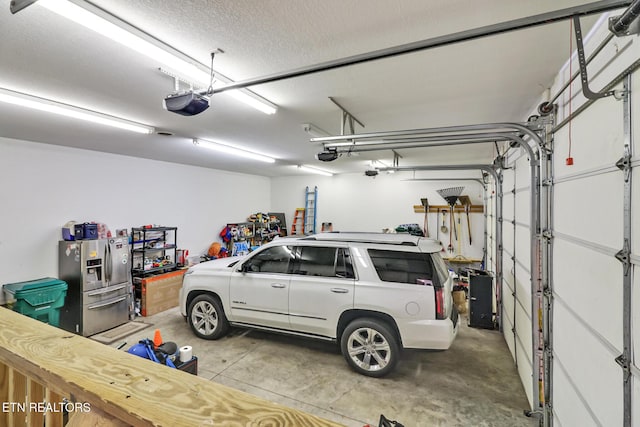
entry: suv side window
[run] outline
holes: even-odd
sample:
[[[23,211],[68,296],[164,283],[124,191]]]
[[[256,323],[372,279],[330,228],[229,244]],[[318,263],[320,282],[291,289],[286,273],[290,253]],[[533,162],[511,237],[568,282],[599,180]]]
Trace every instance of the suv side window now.
[[[243,266],[243,270],[250,272],[273,273],[279,273],[284,274],[289,273],[289,266],[292,262],[294,257],[293,252],[293,248],[290,246],[276,246],[262,251],[249,259]]]
[[[332,247],[304,246],[300,246],[298,249],[298,261],[294,270],[294,274],[312,276],[335,277],[335,268],[336,248]]]
[[[440,255],[441,254],[432,254],[431,257],[437,273],[441,284],[444,284],[447,280],[449,276],[449,272],[444,261]]]
[[[409,252],[369,249],[368,252],[379,278],[383,281],[416,284],[418,279],[432,280],[436,286],[439,282],[437,275],[434,275],[434,270],[431,258],[429,254],[418,252]]]
[[[353,269],[348,254],[348,250],[344,248],[309,246],[298,246],[297,262],[293,272],[295,274],[311,276],[331,277],[354,278]]]
[[[336,276],[343,278],[354,279],[355,275],[349,251],[347,248],[339,248],[338,251],[336,261]]]

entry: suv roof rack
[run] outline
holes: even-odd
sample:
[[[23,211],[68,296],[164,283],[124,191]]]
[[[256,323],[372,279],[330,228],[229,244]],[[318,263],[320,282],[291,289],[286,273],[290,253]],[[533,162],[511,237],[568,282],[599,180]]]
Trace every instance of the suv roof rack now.
[[[369,232],[327,232],[308,236],[301,239],[302,240],[335,241],[384,244],[411,246],[418,246],[418,243],[421,237],[408,234],[371,233]]]

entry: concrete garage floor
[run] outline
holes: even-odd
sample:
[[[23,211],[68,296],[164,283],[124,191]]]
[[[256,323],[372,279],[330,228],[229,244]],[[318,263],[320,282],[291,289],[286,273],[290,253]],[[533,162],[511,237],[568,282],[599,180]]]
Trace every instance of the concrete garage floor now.
[[[395,371],[383,379],[370,378],[352,372],[335,344],[244,329],[232,329],[228,336],[217,341],[200,340],[194,336],[176,308],[155,315],[136,319],[153,325],[111,345],[116,347],[126,341],[125,349],[144,338],[152,338],[156,328],[160,330],[164,341],[173,341],[179,346],[190,345],[198,359],[198,376],[291,407],[349,426],[361,427],[368,423],[377,427],[380,413],[409,427],[446,426],[534,426],[538,423],[522,414],[528,403],[504,339],[499,332],[468,328],[462,315],[459,336],[448,351],[405,351]]]

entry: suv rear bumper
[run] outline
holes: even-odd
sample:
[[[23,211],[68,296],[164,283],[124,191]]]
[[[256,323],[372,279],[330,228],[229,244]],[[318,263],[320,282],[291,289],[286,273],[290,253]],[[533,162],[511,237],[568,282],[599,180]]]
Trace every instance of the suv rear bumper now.
[[[407,322],[403,325],[398,325],[402,335],[403,348],[447,350],[450,347],[458,332],[458,316],[457,311],[452,312],[449,318],[442,320],[427,320],[411,321]]]

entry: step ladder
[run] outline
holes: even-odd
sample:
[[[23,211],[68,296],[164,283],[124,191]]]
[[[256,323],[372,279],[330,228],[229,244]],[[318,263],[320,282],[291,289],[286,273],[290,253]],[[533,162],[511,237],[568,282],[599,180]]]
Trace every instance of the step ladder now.
[[[293,218],[291,229],[291,235],[297,235],[303,234],[304,229],[304,225],[305,219],[304,220],[305,212],[305,208],[296,208]]]
[[[309,187],[306,187],[305,192],[305,207],[304,232],[303,234],[308,235],[316,233],[316,222],[317,214],[316,210],[317,204],[317,196],[318,190],[316,185],[312,191]]]

